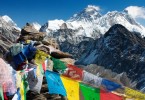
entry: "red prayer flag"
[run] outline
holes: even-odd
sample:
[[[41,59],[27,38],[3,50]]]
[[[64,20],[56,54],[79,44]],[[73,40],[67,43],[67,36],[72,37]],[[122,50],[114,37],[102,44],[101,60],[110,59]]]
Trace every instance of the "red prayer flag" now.
[[[6,92],[3,93],[4,99],[4,100],[8,100],[8,98],[6,94]]]
[[[123,100],[123,97],[117,95],[110,92],[107,92],[103,90],[101,90],[100,95],[100,100]]]
[[[83,74],[83,70],[73,65],[68,64],[67,66],[67,70],[63,75],[70,78],[77,80],[82,80]]]
[[[46,71],[46,66],[44,61],[42,64],[42,66],[45,73]]]

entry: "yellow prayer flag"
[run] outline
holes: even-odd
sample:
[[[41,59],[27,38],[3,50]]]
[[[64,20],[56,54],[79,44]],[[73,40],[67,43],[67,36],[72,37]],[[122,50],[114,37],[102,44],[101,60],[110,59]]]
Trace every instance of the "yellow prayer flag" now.
[[[21,84],[21,78],[20,71],[17,71],[16,74],[16,87],[19,88]]]
[[[31,40],[26,40],[26,42],[27,44],[31,42]]]
[[[21,100],[25,100],[24,90],[24,86],[23,81],[21,81],[20,88],[20,90]]]
[[[68,100],[79,100],[79,82],[76,81],[66,77],[62,76],[61,75],[61,79],[66,90],[67,94],[67,96]]]
[[[40,76],[40,68],[39,64],[36,63],[37,66],[36,71],[37,76]]]
[[[133,99],[134,100],[145,100],[145,94],[142,93],[138,91],[136,91],[127,87],[125,87],[125,93],[127,96],[128,97]]]
[[[36,53],[35,57],[35,61],[38,63],[41,63],[46,60],[46,57],[49,57],[47,53],[43,52],[44,51],[37,50]]]

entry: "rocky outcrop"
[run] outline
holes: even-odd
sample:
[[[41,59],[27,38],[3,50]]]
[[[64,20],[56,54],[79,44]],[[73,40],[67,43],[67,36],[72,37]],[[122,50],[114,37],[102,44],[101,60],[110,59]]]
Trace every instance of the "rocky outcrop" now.
[[[67,25],[68,24],[64,23],[60,26],[60,29],[67,29]]]
[[[45,33],[43,32],[38,32],[31,24],[27,23],[26,22],[26,26],[23,28],[22,28],[20,37],[19,37],[18,41],[24,41],[29,40],[38,41],[42,41],[44,39]]]

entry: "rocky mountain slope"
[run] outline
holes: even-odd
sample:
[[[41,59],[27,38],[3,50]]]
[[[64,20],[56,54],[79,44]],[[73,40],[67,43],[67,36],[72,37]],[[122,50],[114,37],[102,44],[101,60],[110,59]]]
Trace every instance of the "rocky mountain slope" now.
[[[83,42],[78,46],[85,46],[82,48],[86,49],[83,51],[86,53],[79,52],[82,54],[80,58],[76,63],[82,65],[95,64],[99,65],[118,73],[126,72],[128,77],[133,81],[137,81],[137,88],[140,89],[144,87],[145,85],[145,81],[144,77],[145,71],[144,65],[145,67],[145,40],[141,36],[139,33],[131,32],[128,30],[123,26],[119,24],[117,24],[113,26],[105,33],[105,35],[97,40],[93,40],[92,42],[86,42],[88,43]]]
[[[13,42],[15,42],[18,37],[20,33],[20,29],[21,28],[17,27],[16,23],[13,22],[11,18],[5,15],[6,16],[0,16],[0,53],[2,56],[5,52],[6,54],[7,49],[11,46]]]

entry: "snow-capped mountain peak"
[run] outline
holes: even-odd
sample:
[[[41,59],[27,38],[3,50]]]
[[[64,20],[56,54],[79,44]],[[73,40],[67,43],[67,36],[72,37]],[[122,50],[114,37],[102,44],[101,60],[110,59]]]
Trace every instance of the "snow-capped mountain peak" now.
[[[9,30],[9,28],[13,28],[20,31],[21,30],[17,25],[9,16],[5,15],[4,16],[0,16],[1,26],[5,25],[6,24],[8,25],[6,26]]]
[[[32,26],[38,31],[40,30],[41,26],[39,23],[35,22],[31,24],[33,25]]]
[[[83,10],[82,11],[78,13],[73,15],[73,17],[72,17],[67,21],[69,22],[78,21],[91,22],[99,18],[100,16],[101,18],[101,14],[99,12],[100,8],[98,6],[88,5],[88,7]]]
[[[72,35],[71,33],[71,36],[76,37],[82,36],[94,38],[98,38],[102,35],[106,33],[110,27],[116,24],[120,24],[126,27],[129,31],[133,32],[137,32],[141,33],[142,36],[145,36],[145,28],[141,25],[125,11],[120,11],[122,12],[116,11],[110,11],[107,13],[103,15],[102,15],[99,13],[100,9],[98,6],[94,6],[90,5],[78,13],[73,15],[71,18],[66,21],[60,20],[51,20],[46,23],[46,24],[41,27],[41,31],[44,31],[48,33],[48,35],[51,31],[51,34],[56,33],[61,33],[56,31],[58,31],[61,29],[68,29],[69,31],[72,30],[74,31]],[[69,34],[64,32],[64,33],[67,37],[68,35]],[[65,40],[64,38],[63,40]],[[61,27],[62,26],[64,27]]]
[[[8,23],[12,23],[15,24],[11,18],[9,16],[5,15],[1,17]]]

